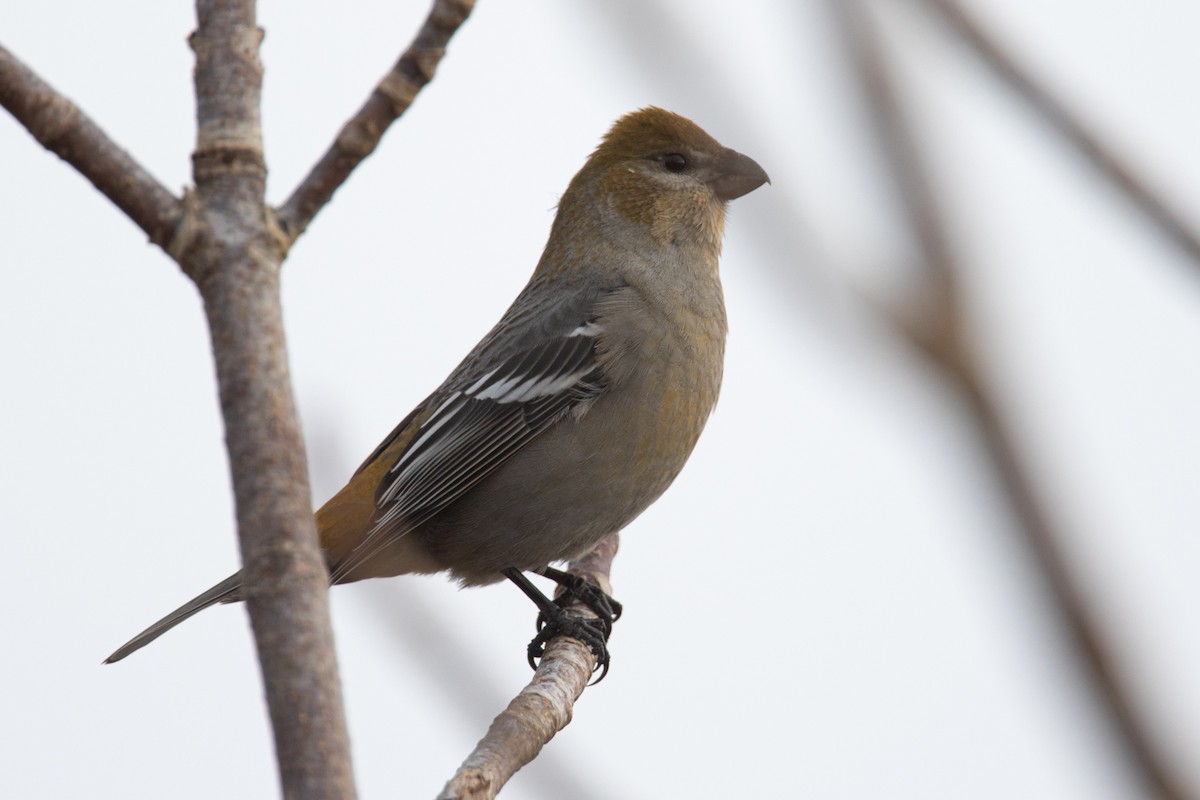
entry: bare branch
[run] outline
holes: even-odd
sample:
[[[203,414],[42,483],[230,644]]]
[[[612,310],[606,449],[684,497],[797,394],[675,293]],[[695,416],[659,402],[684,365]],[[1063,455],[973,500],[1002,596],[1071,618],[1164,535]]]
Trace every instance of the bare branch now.
[[[1098,170],[1135,204],[1166,236],[1182,249],[1195,265],[1200,266],[1200,233],[1145,180],[1114,147],[1089,128],[1062,100],[1040,83],[1008,53],[994,37],[955,0],[924,0],[971,49],[1007,84],[1023,98]]]
[[[437,800],[491,800],[520,768],[534,759],[546,743],[570,722],[574,705],[590,680],[596,665],[595,658],[587,646],[575,639],[560,637],[550,642],[532,680],[495,719],[483,737],[439,795]],[[569,571],[594,583],[607,593],[612,593],[609,578],[612,562],[619,546],[619,535],[614,532],[582,559],[571,564]],[[595,616],[583,606],[575,606],[569,611],[582,616]]]
[[[594,665],[594,658],[587,646],[574,639],[558,638],[550,645],[532,680],[493,722],[483,738],[439,795],[439,800],[490,800],[520,768],[535,758],[545,743],[570,722],[573,705],[590,679]]]
[[[568,571],[585,579],[597,586],[607,594],[612,595],[610,579],[612,564],[619,549],[619,533],[613,533],[600,542],[588,553],[581,558],[571,563]]]
[[[273,728],[284,796],[292,800],[353,799],[355,791],[328,605],[328,574],[318,546],[303,444],[291,389],[279,292],[280,266],[286,247],[264,204],[265,177],[260,118],[262,67],[258,56],[262,33],[256,24],[254,0],[197,0],[198,28],[189,41],[196,55],[197,143],[193,159],[196,190],[186,198],[186,217],[170,250],[201,291],[210,327],[236,502],[243,567],[243,592],[255,636]]]
[[[13,54],[0,45],[0,103],[46,148],[73,166],[145,232],[153,243],[166,249],[182,214],[180,202],[124,150],[116,144],[76,105],[42,80]]]
[[[277,218],[289,245],[297,239],[359,163],[375,150],[387,128],[407,110],[417,95],[432,79],[449,41],[473,10],[475,0],[434,0],[433,6],[419,33],[391,70],[380,82],[354,117],[347,122],[330,148],[278,211]]]
[[[909,221],[936,283],[931,299],[936,308],[932,317],[944,323],[921,333],[909,320],[890,318],[900,333],[911,336],[914,345],[948,374],[966,403],[997,478],[1060,619],[1091,686],[1098,707],[1107,713],[1109,724],[1128,757],[1130,767],[1154,796],[1170,800],[1181,800],[1187,795],[1151,736],[1151,726],[1139,715],[1133,694],[1120,675],[1113,649],[1088,603],[1085,589],[1073,574],[1050,519],[1015,447],[1016,436],[988,389],[978,362],[971,357],[969,336],[961,323],[966,311],[957,278],[963,268],[949,242],[944,215],[887,67],[866,9],[860,0],[831,0],[855,63]]]

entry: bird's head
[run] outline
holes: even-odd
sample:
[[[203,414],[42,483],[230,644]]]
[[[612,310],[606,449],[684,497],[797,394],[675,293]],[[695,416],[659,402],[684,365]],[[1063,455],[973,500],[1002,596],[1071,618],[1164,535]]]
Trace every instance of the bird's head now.
[[[675,194],[702,186],[708,189],[716,201],[725,202],[738,198],[769,182],[768,174],[753,159],[723,146],[693,122],[677,114],[655,107],[648,107],[623,116],[614,124],[585,166],[585,171],[603,171],[609,185],[622,185],[632,192]]]
[[[556,226],[560,235],[551,237],[551,251],[556,254],[570,232],[591,230],[609,241],[635,246],[699,247],[719,253],[727,202],[750,192],[769,181],[767,173],[752,159],[720,144],[696,124],[677,114],[655,107],[648,107],[628,114],[616,121],[561,198]]]
[[[721,239],[724,205],[770,181],[766,172],[752,159],[719,143],[695,123],[677,114],[655,107],[649,107],[627,114],[615,122],[577,177],[576,182],[590,184],[625,220],[650,226],[660,238],[676,238],[694,230]]]

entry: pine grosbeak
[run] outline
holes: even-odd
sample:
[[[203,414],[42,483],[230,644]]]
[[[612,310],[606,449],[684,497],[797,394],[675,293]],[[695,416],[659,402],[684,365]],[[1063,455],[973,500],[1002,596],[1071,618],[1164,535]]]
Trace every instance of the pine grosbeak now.
[[[333,584],[405,574],[447,571],[463,585],[489,584],[507,576],[531,589],[521,570],[563,577],[547,565],[579,556],[638,516],[671,485],[687,460],[716,401],[721,382],[727,324],[718,268],[727,202],[760,187],[769,177],[754,160],[724,147],[688,119],[652,106],[619,119],[562,195],[547,244],[531,280],[499,322],[437,389],[403,420],[315,516]],[[168,615],[113,653],[107,661],[118,661],[205,607],[242,598],[239,572]]]

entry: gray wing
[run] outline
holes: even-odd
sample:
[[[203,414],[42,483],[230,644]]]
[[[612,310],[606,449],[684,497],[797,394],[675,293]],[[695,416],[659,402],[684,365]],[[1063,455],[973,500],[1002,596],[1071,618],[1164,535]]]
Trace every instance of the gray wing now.
[[[520,297],[506,316],[426,403],[438,403],[404,450],[400,452],[377,489],[375,524],[353,554],[337,567],[332,576],[335,582],[388,544],[395,537],[418,526],[457,499],[551,425],[569,413],[581,411],[605,390],[606,384],[597,361],[596,338],[602,329],[590,313],[600,292],[536,313],[527,313]],[[411,417],[380,445],[367,463],[377,457],[408,425]]]

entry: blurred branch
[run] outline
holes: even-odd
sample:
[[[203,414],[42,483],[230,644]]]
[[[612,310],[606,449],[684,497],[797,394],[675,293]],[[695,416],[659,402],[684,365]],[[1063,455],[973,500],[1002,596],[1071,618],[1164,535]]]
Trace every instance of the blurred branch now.
[[[379,83],[359,111],[346,123],[329,149],[278,211],[277,218],[290,246],[297,239],[357,166],[375,150],[387,128],[407,110],[418,94],[432,79],[450,39],[471,13],[476,0],[434,0],[433,7],[416,37],[391,70]]]
[[[1014,433],[989,390],[977,360],[972,357],[971,344],[963,320],[967,312],[958,279],[962,266],[949,243],[944,215],[893,82],[892,72],[884,63],[882,49],[862,0],[832,0],[832,5],[859,76],[880,141],[893,172],[904,210],[931,273],[930,313],[921,320],[885,310],[883,315],[951,379],[969,409],[998,481],[1039,570],[1039,574],[1098,702],[1140,781],[1158,797],[1179,800],[1187,796],[1164,755],[1158,752],[1148,723],[1139,712],[1132,693],[1122,680],[1112,647],[1089,606],[1084,589],[1073,575],[1054,528],[1016,449]]]
[[[587,646],[575,639],[560,636],[550,642],[531,681],[493,722],[484,736],[438,796],[438,800],[491,800],[519,769],[534,759],[546,743],[570,722],[574,706],[595,670],[595,658]],[[612,562],[619,546],[619,534],[613,533],[582,558],[571,564],[569,572],[583,577],[611,595],[610,575]],[[569,610],[580,615],[592,615],[585,607],[577,606]]]
[[[0,103],[46,148],[73,166],[147,234],[153,243],[165,249],[182,216],[181,203],[129,154],[115,143],[76,105],[42,80],[13,54],[0,45]]]
[[[957,0],[923,0],[993,71],[998,77],[1015,91],[1071,145],[1081,152],[1097,171],[1105,176],[1123,193],[1171,240],[1190,258],[1194,265],[1200,266],[1200,233],[1175,209],[1107,142],[1085,124],[1060,98],[1055,96],[1012,57],[978,20],[972,17]]]

